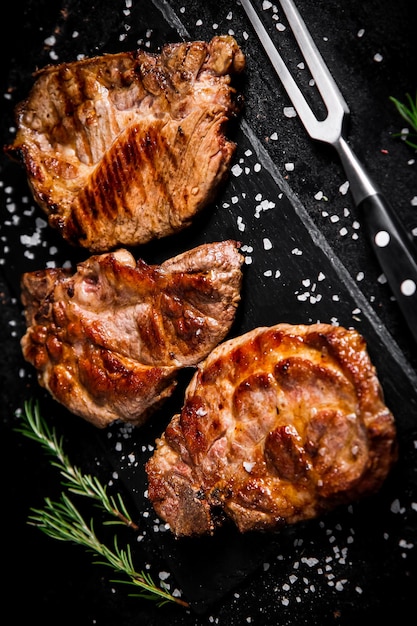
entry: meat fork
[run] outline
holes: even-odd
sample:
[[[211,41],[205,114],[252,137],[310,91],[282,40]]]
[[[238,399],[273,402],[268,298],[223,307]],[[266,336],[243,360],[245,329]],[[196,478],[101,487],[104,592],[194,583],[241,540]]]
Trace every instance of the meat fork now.
[[[387,200],[370,177],[344,137],[344,125],[350,110],[324,61],[293,1],[294,0],[279,0],[293,33],[327,109],[327,116],[320,121],[313,112],[264,27],[250,0],[240,0],[243,7],[310,138],[332,145],[338,153],[348,179],[352,196],[364,223],[372,246],[390,287],[400,307],[415,340],[417,341],[417,250],[414,246],[409,235],[398,219]]]

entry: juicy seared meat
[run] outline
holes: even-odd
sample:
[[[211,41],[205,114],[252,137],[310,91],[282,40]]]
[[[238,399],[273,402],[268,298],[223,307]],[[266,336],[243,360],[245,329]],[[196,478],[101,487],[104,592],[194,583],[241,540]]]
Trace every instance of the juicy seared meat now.
[[[393,416],[384,403],[382,391],[363,339],[356,331],[324,324],[296,325],[279,324],[269,328],[259,328],[220,345],[200,364],[189,385],[181,414],[174,416],[147,465],[149,497],[158,515],[169,524],[175,536],[210,534],[227,517],[232,519],[241,531],[278,529],[282,525],[312,518],[342,503],[347,503],[378,490],[397,456],[396,432]]]
[[[126,249],[92,257],[78,265],[76,273],[60,269],[49,269],[24,274],[22,278],[22,301],[25,307],[27,330],[21,341],[24,357],[37,369],[39,383],[50,391],[53,397],[72,411],[101,428],[118,419],[138,425],[173,391],[180,368],[197,365],[223,339],[231,327],[240,298],[242,256],[235,241],[226,241],[203,245],[166,261],[161,265],[148,265],[142,260],[136,261]]]
[[[58,229],[66,240],[96,252],[104,252],[120,246],[136,245],[171,234],[189,225],[194,215],[211,202],[228,172],[235,145],[224,134],[228,121],[239,112],[241,100],[231,86],[232,76],[244,69],[245,57],[233,37],[219,35],[208,43],[199,41],[166,45],[158,55],[141,50],[108,55],[47,67],[39,71],[29,97],[16,107],[17,134],[13,144],[5,147],[6,153],[23,163],[35,199],[48,215],[50,225]]]

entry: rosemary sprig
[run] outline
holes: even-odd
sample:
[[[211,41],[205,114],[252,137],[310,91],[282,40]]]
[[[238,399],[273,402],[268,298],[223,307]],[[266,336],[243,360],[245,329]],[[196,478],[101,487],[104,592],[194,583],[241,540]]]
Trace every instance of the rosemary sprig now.
[[[54,429],[50,429],[46,421],[41,417],[38,403],[25,402],[24,407],[24,413],[25,421],[17,430],[26,436],[38,442],[52,457],[51,464],[58,468],[64,480],[61,484],[73,493],[91,498],[113,518],[105,524],[114,524],[121,523],[138,530],[137,526],[132,520],[124,504],[121,495],[117,493],[117,499],[107,494],[106,488],[102,486],[97,477],[83,474],[77,467],[72,465],[63,449],[63,439],[58,437]]]
[[[407,103],[401,103],[398,99],[394,97],[389,97],[396,107],[399,113],[408,124],[417,132],[417,91],[416,93],[416,98],[414,102],[412,98],[408,92],[406,95]],[[415,142],[410,139],[410,134],[401,133],[397,133],[393,136],[403,138],[407,145],[417,150],[417,143],[413,143]],[[417,137],[417,134],[412,133],[411,137]]]
[[[113,550],[100,541],[95,532],[92,519],[89,525],[64,490],[59,500],[55,501],[45,498],[45,509],[31,509],[28,523],[37,527],[47,535],[61,541],[69,541],[82,546],[99,557],[98,563],[112,567],[114,571],[125,575],[128,580],[115,580],[111,582],[134,585],[138,593],[132,594],[145,599],[156,601],[159,607],[169,602],[174,602],[185,607],[189,604],[182,599],[172,595],[165,589],[157,587],[148,573],[135,571],[129,544],[125,550],[119,548],[117,536],[114,537]],[[135,530],[139,529],[131,518],[120,494],[115,498],[107,494],[106,489],[96,477],[84,474],[76,467],[71,464],[63,449],[62,438],[58,438],[55,429],[51,429],[41,415],[38,403],[25,402],[23,416],[24,422],[16,429],[26,436],[40,443],[45,450],[54,457],[50,464],[58,468],[63,478],[61,485],[73,494],[90,498],[111,517],[110,521],[105,521],[104,524],[123,524]]]

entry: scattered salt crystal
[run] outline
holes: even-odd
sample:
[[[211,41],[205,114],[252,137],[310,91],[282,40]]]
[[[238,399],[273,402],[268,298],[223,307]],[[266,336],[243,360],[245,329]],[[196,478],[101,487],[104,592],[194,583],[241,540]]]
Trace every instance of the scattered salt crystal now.
[[[357,36],[357,37],[361,38],[361,36],[362,38],[365,32],[365,29],[362,28],[358,31]]]
[[[232,174],[236,177],[240,176],[242,174],[243,170],[242,168],[239,164],[235,164],[231,169]]]
[[[297,114],[294,108],[294,107],[289,106],[291,107],[284,107],[283,112],[285,116],[289,118],[296,117]]]
[[[294,171],[294,163],[286,163],[285,166],[286,171]]]
[[[261,165],[260,163],[256,163],[254,166],[254,170],[255,172],[259,172],[261,169]]]
[[[417,206],[417,196],[414,196],[411,201],[411,205],[413,206]]]
[[[347,192],[349,188],[349,181],[344,182],[339,188],[339,192],[343,195],[345,195]]]
[[[291,252],[293,255],[300,256],[303,254],[301,250],[298,248],[294,248]]]
[[[161,571],[160,573],[159,571],[159,578],[164,581],[168,579],[170,575],[170,573],[165,571]]]
[[[263,564],[263,570],[266,571],[270,568],[270,564],[266,562],[264,563]]]
[[[56,40],[55,36],[51,35],[51,36],[45,39],[44,42],[46,45],[51,46],[55,45],[56,41]]]
[[[196,21],[196,26],[201,26],[203,22],[201,21],[203,20],[199,19]]]
[[[400,502],[398,499],[395,499],[392,503],[390,509],[392,513],[396,514],[401,513],[401,514],[404,513],[405,509],[404,507],[401,507]]]
[[[37,246],[40,242],[40,234],[37,232],[31,236],[25,235],[21,235],[20,240],[22,244],[23,245],[29,247]]]
[[[376,53],[373,58],[374,61],[377,62],[381,62],[383,60],[383,56],[379,53]]]
[[[339,233],[342,237],[347,235],[348,232],[346,227],[342,227],[344,228],[340,229]]]
[[[322,199],[324,195],[322,191],[317,192],[314,196],[314,197],[316,200],[320,200]]]
[[[276,25],[276,29],[280,32],[282,32],[286,30],[286,26],[283,24],[279,22]]]
[[[263,245],[265,250],[270,250],[272,247],[272,243],[269,238],[264,238],[263,241]]]
[[[268,0],[264,0],[262,5],[262,9],[265,10],[267,10],[271,8],[273,3]]]
[[[276,132],[274,132],[270,137],[270,139],[274,140],[274,141],[278,139],[278,136]]]
[[[249,473],[250,473],[255,465],[255,462],[246,462],[246,461],[242,463],[245,470]]]

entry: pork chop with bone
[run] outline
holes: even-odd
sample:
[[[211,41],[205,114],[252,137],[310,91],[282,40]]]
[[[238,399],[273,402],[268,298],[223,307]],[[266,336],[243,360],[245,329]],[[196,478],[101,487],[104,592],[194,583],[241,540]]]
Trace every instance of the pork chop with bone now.
[[[69,243],[87,248],[94,252],[104,252],[120,246],[133,246],[177,232],[190,224],[194,216],[212,201],[228,173],[236,145],[225,136],[227,124],[240,111],[241,99],[231,85],[232,77],[244,70],[245,58],[236,41],[231,36],[216,36],[210,42],[196,41],[164,45],[159,55],[140,50],[99,56],[69,63],[48,66],[38,72],[29,96],[16,107],[17,134],[12,144],[5,147],[6,153],[23,164],[36,201],[48,215],[49,224],[58,229]]]
[[[136,261],[126,249],[95,256],[79,264],[75,273],[70,270],[52,268],[24,274],[22,280],[22,300],[25,307],[27,330],[21,341],[24,356],[37,370],[39,383],[72,412],[103,428],[116,419],[140,425],[156,407],[174,391],[179,370],[197,365],[226,336],[233,322],[240,297],[243,258],[236,242],[229,240],[200,246],[157,265],[149,265],[141,260]]]
[[[227,518],[233,521],[241,532],[279,529],[282,525],[312,518],[343,503],[348,503],[375,492],[381,487],[397,456],[396,430],[393,415],[384,403],[382,390],[364,340],[357,331],[325,324],[297,325],[279,324],[269,328],[259,328],[219,345],[199,366],[189,385],[181,413],[173,417],[146,466],[149,482],[148,491],[157,515],[169,525],[176,536],[209,535]]]

